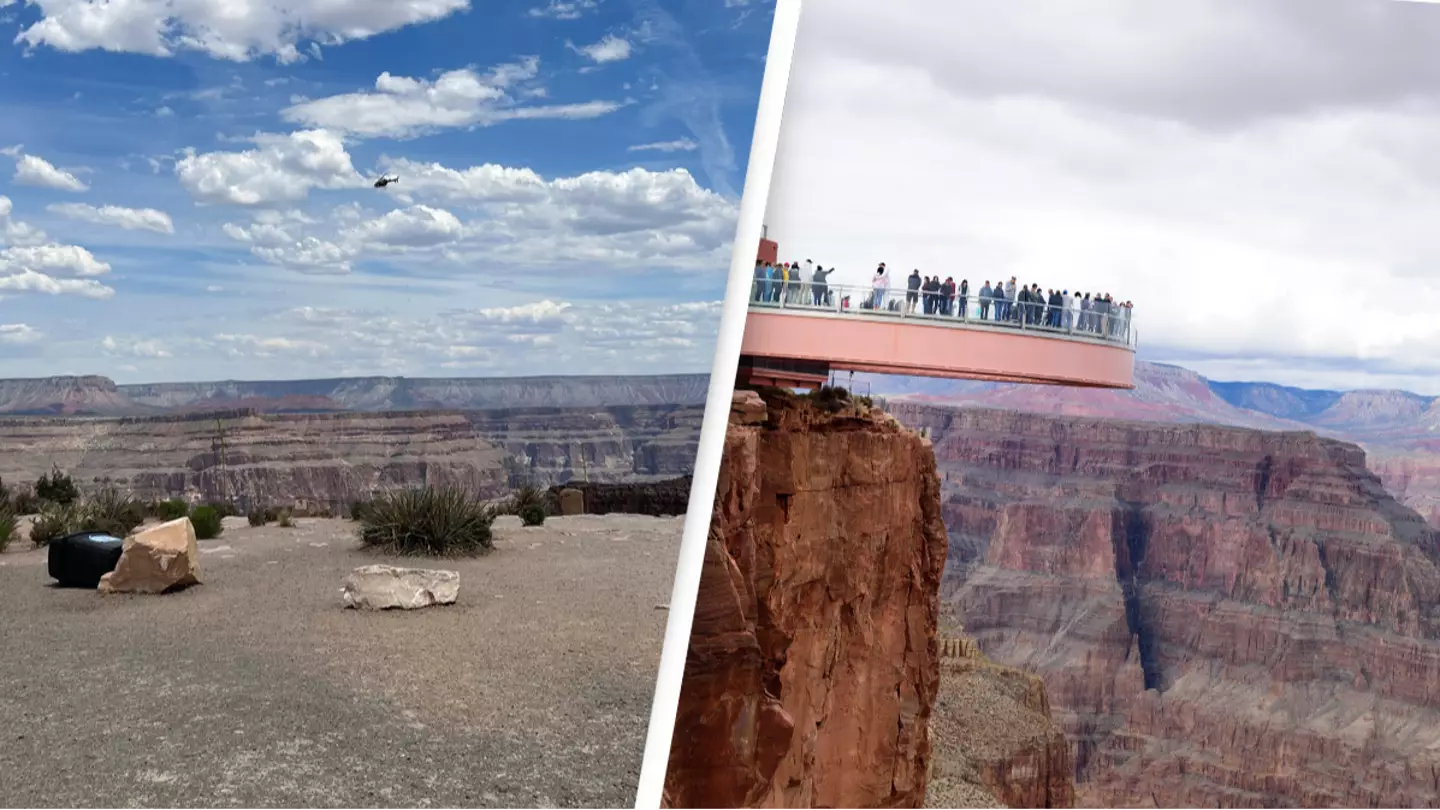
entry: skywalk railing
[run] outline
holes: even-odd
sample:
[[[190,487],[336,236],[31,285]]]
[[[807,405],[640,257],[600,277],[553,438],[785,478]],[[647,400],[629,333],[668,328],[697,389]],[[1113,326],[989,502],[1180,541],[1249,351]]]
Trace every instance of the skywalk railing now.
[[[1084,310],[1080,300],[1073,297],[1070,307],[1052,306],[1045,302],[1027,302],[994,296],[984,299],[972,289],[965,295],[955,294],[948,297],[937,293],[892,288],[880,290],[867,286],[791,281],[753,279],[749,296],[749,308],[759,310],[789,310],[841,316],[878,316],[920,321],[935,326],[978,326],[1004,328],[1059,337],[1072,337],[1112,342],[1134,348],[1138,341],[1131,308],[1099,302]]]

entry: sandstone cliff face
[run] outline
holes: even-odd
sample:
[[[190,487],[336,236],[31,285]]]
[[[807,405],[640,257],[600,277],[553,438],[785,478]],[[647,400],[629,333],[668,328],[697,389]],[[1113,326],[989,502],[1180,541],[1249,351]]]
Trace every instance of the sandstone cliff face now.
[[[599,482],[666,480],[691,472],[701,417],[700,408],[657,406],[607,410],[519,409],[484,412],[412,412],[282,415],[241,411],[206,415],[105,419],[0,417],[0,478],[10,483],[32,482],[54,464],[71,473],[83,488],[94,488],[107,481],[142,498],[221,498],[249,506],[293,506],[335,511],[377,489],[425,484],[464,486],[490,498],[528,482],[542,486],[578,479]]]
[[[1420,516],[1390,498],[1355,446],[1302,433],[1270,433],[1210,426],[1112,422],[996,411],[964,411],[894,403],[891,411],[911,426],[929,428],[945,479],[945,515],[952,547],[945,592],[988,657],[1038,673],[1074,747],[1081,802],[1117,806],[1436,806],[1440,799],[1440,580],[1435,533]]]
[[[850,409],[826,413],[808,402],[777,394],[766,404],[738,408],[728,434],[666,783],[667,806],[842,807],[917,807],[923,804],[930,756],[928,724],[939,681],[937,642],[938,590],[946,549],[933,456],[929,444],[883,415]]]

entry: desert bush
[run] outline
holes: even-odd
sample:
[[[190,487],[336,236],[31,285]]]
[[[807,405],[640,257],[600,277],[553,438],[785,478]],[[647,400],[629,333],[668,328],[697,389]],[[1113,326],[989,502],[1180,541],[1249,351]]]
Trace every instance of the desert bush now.
[[[532,503],[520,508],[518,514],[524,526],[538,526],[543,525],[547,515],[544,507],[538,504]]]
[[[144,522],[145,516],[145,508],[142,504],[113,488],[107,487],[92,498],[86,501],[77,514],[78,521],[74,531],[96,531],[123,538]]]
[[[232,503],[220,501],[208,501],[205,505],[213,508],[222,519],[226,517],[236,517],[240,515],[238,508]]]
[[[277,507],[265,507],[264,514],[266,522],[275,522],[279,519],[279,514],[281,510]]]
[[[9,508],[15,515],[30,515],[38,513],[42,507],[39,500],[31,489],[19,489],[11,493],[9,501]]]
[[[190,521],[195,530],[196,538],[200,540],[214,539],[222,534],[223,528],[222,519],[219,513],[213,506],[203,505],[196,507],[190,515]]]
[[[362,545],[392,554],[408,555],[448,556],[484,553],[493,547],[492,525],[496,511],[470,493],[460,488],[423,487],[379,494],[365,509],[359,532]]]
[[[251,510],[247,515],[248,524],[252,527],[260,527],[267,524],[266,515],[265,510]]]
[[[43,547],[52,541],[79,530],[82,517],[81,511],[76,504],[63,505],[52,502],[44,506],[31,525],[30,538],[34,546]]]
[[[42,474],[35,484],[34,489],[36,495],[41,501],[45,501],[63,506],[68,506],[76,502],[79,497],[79,492],[71,476],[61,471],[56,464],[50,473]]]
[[[352,502],[350,506],[350,518],[357,521],[363,521],[365,513],[369,506],[370,501],[358,501]]]
[[[0,510],[0,553],[4,552],[14,538],[18,524],[17,516],[12,512],[7,509]]]
[[[277,524],[282,528],[293,528],[295,524],[293,520],[291,511],[287,509],[281,509],[278,514],[277,519]]]
[[[558,505],[548,492],[531,485],[527,485],[514,492],[501,507],[501,513],[522,516],[533,506],[539,509],[543,515],[547,516],[558,513]]]
[[[156,517],[167,522],[180,519],[189,516],[191,508],[188,502],[178,498],[173,498],[157,504],[155,510]]]

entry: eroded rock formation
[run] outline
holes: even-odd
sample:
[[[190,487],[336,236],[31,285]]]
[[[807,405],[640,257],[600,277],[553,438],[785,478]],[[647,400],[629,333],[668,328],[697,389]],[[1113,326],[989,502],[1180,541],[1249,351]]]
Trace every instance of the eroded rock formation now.
[[[83,489],[94,489],[107,482],[147,500],[173,497],[227,500],[248,507],[282,506],[338,512],[377,489],[426,484],[461,486],[491,498],[530,482],[540,486],[582,478],[592,482],[657,481],[690,474],[697,446],[701,408],[680,406],[636,407],[590,410],[419,411],[375,413],[267,414],[244,410],[201,415],[103,419],[0,417],[0,478],[9,484],[29,483],[56,464],[71,474]]]
[[[1356,446],[1302,432],[1270,433],[1236,428],[1110,421],[891,403],[892,413],[933,437],[945,488],[944,512],[951,539],[945,591],[986,656],[1043,676],[1056,715],[1074,746],[1081,802],[1105,806],[1436,806],[1440,804],[1440,578],[1435,530],[1385,491]]]
[[[809,400],[776,393],[767,396],[763,416],[748,395],[732,412],[666,783],[666,804],[673,807],[917,807],[923,804],[931,750],[927,727],[939,681],[937,642],[938,592],[946,548],[933,455],[928,443],[881,413],[845,405],[824,408]]]
[[[969,807],[1068,808],[1074,804],[1074,768],[1070,746],[1060,725],[1052,717],[1045,685],[1039,676],[991,661],[982,654],[973,640],[954,630],[941,638],[941,684],[931,723],[933,763],[926,796],[926,806],[937,808]]]

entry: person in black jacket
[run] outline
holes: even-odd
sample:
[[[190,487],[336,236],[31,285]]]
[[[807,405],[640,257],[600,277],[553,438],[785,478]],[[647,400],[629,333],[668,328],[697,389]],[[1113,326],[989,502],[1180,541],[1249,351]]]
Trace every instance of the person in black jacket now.
[[[979,317],[981,321],[988,320],[991,300],[994,295],[993,291],[987,279],[979,292],[978,302],[979,306]],[[998,320],[999,314],[999,305],[996,303],[996,315]]]
[[[917,268],[907,279],[906,308],[907,315],[914,313],[922,284],[922,279]]]
[[[827,279],[835,271],[833,267],[828,271],[817,264],[813,273],[811,281],[811,287],[814,306],[830,306],[830,298]]]
[[[968,308],[967,310],[969,288],[967,279],[962,279],[958,289],[957,312],[957,316],[963,319],[968,318]]]

